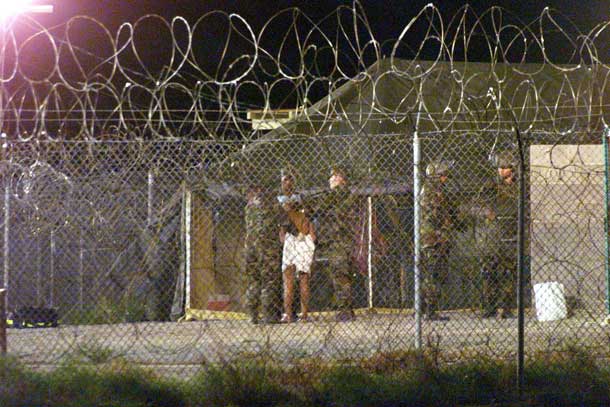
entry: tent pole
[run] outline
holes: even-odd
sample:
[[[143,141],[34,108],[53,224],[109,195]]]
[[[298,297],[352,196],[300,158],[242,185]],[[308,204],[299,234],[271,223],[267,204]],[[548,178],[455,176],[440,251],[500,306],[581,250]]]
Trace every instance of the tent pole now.
[[[50,307],[54,307],[55,303],[54,302],[54,298],[55,276],[54,261],[56,249],[55,244],[55,231],[52,230],[50,233],[50,256],[49,260],[50,274],[50,299],[49,301]]]
[[[79,288],[79,310],[82,312],[84,308],[84,244],[83,233],[81,229],[79,240],[79,283],[80,287]]]
[[[41,233],[35,233],[36,251],[36,305],[41,307],[42,299],[42,267],[41,254],[42,256],[41,249]]]
[[[153,194],[154,176],[153,171],[149,169],[148,174],[148,178],[147,187],[148,185],[147,194],[147,226],[152,225],[153,219]]]
[[[413,134],[413,184],[414,230],[414,301],[416,329],[415,338],[415,349],[421,349],[422,345],[421,291],[420,286],[421,281],[420,264],[420,204],[419,200],[420,190],[420,186],[419,171],[421,154],[420,147],[420,141],[418,132],[422,106],[421,99],[418,105],[418,110],[416,116],[415,128]]]
[[[5,173],[4,209],[4,230],[3,253],[3,285],[6,290],[5,299],[8,308],[10,306],[9,297],[10,282],[9,281],[9,260],[10,251],[9,247],[10,235],[10,188],[9,175]],[[2,146],[4,150],[6,147]]]
[[[184,202],[185,240],[185,271],[186,277],[185,286],[186,290],[185,301],[185,308],[189,309],[191,305],[190,303],[191,283],[191,217],[192,215],[191,210],[192,192],[184,186]]]
[[[368,274],[368,305],[369,309],[373,309],[373,282],[372,259],[372,217],[373,219],[372,212],[372,198],[370,194],[367,200],[368,204],[368,250],[367,252],[368,256],[367,260]]]

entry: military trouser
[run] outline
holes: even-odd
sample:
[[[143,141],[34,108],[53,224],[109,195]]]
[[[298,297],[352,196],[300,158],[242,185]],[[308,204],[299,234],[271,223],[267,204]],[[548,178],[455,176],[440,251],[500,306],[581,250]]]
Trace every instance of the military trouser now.
[[[329,261],[330,273],[332,281],[336,308],[339,310],[351,310],[353,307],[352,288],[353,282],[353,264],[351,256],[348,250],[344,249],[333,249],[331,248],[318,255],[327,257]]]
[[[513,256],[495,256],[491,257],[486,257],[483,261],[481,269],[482,283],[482,310],[487,315],[492,315],[496,313],[499,307],[506,311],[513,308],[515,300],[516,270],[517,259]]]
[[[246,296],[246,308],[252,320],[256,322],[259,316],[259,306],[261,311],[263,319],[268,322],[279,320],[280,306],[281,275],[280,266],[280,253],[279,248],[262,249],[257,247],[251,247],[246,249],[246,280],[247,285]]]
[[[422,302],[424,314],[430,316],[434,315],[438,311],[442,285],[444,284],[448,276],[449,250],[448,245],[437,245],[423,248],[421,252],[422,256],[422,278],[421,282],[422,290]]]

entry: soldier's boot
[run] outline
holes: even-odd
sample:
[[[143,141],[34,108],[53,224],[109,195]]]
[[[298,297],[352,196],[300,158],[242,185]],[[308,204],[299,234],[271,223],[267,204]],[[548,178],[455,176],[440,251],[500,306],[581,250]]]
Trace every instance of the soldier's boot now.
[[[488,292],[483,293],[482,303],[481,318],[495,318],[498,312],[498,308],[494,300],[492,295]]]
[[[249,321],[253,324],[258,324],[259,322],[259,315],[258,310],[254,310],[250,309],[248,313],[249,315]]]
[[[450,319],[448,316],[442,315],[438,313],[435,307],[433,307],[427,306],[424,315],[424,319],[430,321],[447,321]]]
[[[497,315],[497,310],[492,308],[485,308],[481,313],[481,317],[484,318],[495,318]]]
[[[487,270],[483,270],[481,274],[482,278],[483,285],[482,290],[482,304],[481,318],[494,318],[497,316],[498,310],[497,285],[496,276]]]
[[[425,318],[428,321],[448,321],[451,319],[447,316],[438,314],[439,313],[434,313],[432,314],[426,315]]]
[[[500,313],[500,318],[505,319],[510,319],[515,317],[515,316],[510,308],[503,308]]]
[[[274,309],[270,307],[264,307],[263,310],[263,317],[261,321],[262,323],[267,324],[276,324],[281,322],[280,319],[279,310]]]
[[[280,285],[273,282],[267,284],[263,289],[261,295],[261,312],[263,316],[261,322],[267,324],[274,324],[280,322],[280,312],[281,314],[280,306],[281,308],[280,302],[279,291],[275,290],[275,287],[279,287]]]
[[[261,323],[266,324],[276,324],[280,323],[280,319],[276,317],[264,317],[261,321]]]
[[[515,293],[514,287],[516,282],[515,282],[511,272],[505,272],[502,276],[502,285],[500,301],[502,308],[500,315],[501,319],[508,319],[516,317],[513,313],[511,305],[513,304],[513,300]]]
[[[336,316],[336,321],[341,322],[350,321],[356,318],[352,308],[351,283],[351,279],[349,276],[340,274],[335,277],[333,282],[335,290],[335,296],[337,304],[337,307],[339,311]]]
[[[246,309],[249,316],[249,321],[253,324],[257,324],[260,322],[259,315],[259,307],[260,303],[256,297],[251,293],[247,293],[246,304]]]
[[[355,314],[353,310],[349,309],[343,309],[338,312],[336,316],[336,321],[338,322],[342,322],[353,321],[355,318]]]

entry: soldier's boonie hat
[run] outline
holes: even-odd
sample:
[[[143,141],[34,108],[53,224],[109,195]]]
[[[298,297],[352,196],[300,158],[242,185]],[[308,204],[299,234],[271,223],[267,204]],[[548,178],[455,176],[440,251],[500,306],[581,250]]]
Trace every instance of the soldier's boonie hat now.
[[[426,175],[429,177],[437,177],[444,176],[448,175],[452,166],[451,162],[444,160],[436,160],[429,163],[426,168]]]
[[[261,190],[263,189],[263,185],[262,182],[254,177],[248,177],[243,181],[242,186],[242,193],[246,194],[247,193],[252,191]]]

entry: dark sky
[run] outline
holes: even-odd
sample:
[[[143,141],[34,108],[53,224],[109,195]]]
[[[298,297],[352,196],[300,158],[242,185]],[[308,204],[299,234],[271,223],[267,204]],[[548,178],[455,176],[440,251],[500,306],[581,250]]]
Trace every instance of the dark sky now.
[[[182,16],[192,23],[206,13],[216,10],[221,10],[227,13],[236,13],[243,17],[252,27],[258,33],[263,25],[276,13],[290,7],[298,7],[316,23],[340,6],[352,6],[352,1],[307,0],[293,1],[285,0],[204,0],[44,0],[35,0],[39,2],[52,1],[55,5],[55,14],[48,16],[38,16],[39,20],[45,25],[61,24],[73,16],[82,14],[90,16],[105,24],[113,33],[122,22],[134,22],[143,15],[158,14],[169,20],[176,16]],[[610,4],[604,0],[570,0],[540,1],[503,0],[499,1],[479,1],[469,4],[475,13],[481,14],[494,4],[507,10],[503,23],[510,23],[519,19],[524,23],[531,23],[547,6],[558,11],[554,16],[562,27],[569,29],[568,19],[582,32],[587,32],[600,23],[610,20]],[[360,3],[368,19],[376,40],[381,43],[386,42],[390,44],[417,13],[430,2],[419,0],[368,0]],[[441,12],[446,24],[465,3],[457,1],[443,0],[433,3]],[[215,32],[213,24],[206,26],[208,46],[222,43],[222,30],[219,26]],[[561,62],[565,63],[574,61],[560,60],[568,53],[559,44],[556,49],[549,52]],[[163,54],[163,44],[154,44],[153,40],[149,50],[154,56]],[[561,42],[561,37],[558,33],[556,38],[547,38],[550,47]],[[470,55],[469,60],[477,60],[477,55]],[[488,56],[482,55],[479,59],[484,61]],[[238,49],[240,45],[232,44],[232,48]],[[575,30],[571,30],[571,35],[576,37]],[[610,33],[606,33],[606,38],[610,41]],[[547,30],[551,24],[546,19]],[[412,43],[416,44],[419,40],[414,38]],[[285,13],[284,21],[290,20]],[[158,39],[161,43],[168,40]],[[600,56],[607,59],[605,55]]]
[[[225,0],[54,0],[55,12],[51,15],[35,16],[45,28],[60,25],[77,15],[86,15],[102,22],[113,35],[123,22],[133,23],[146,14],[159,14],[168,20],[181,15],[192,24],[201,16],[215,10],[238,14],[246,20],[257,35],[268,20],[279,11],[292,7],[298,7],[316,23],[340,6],[352,6],[352,1],[304,0],[299,1]],[[568,30],[574,39],[578,30],[585,33],[604,21],[610,21],[610,9],[608,1],[580,0],[536,1],[503,0],[495,2],[480,1],[470,4],[475,14],[481,14],[494,4],[506,10],[502,24],[514,23],[520,26],[536,19],[547,6],[558,11],[554,15],[560,26]],[[360,2],[377,42],[389,45],[383,50],[385,54],[405,27],[429,2],[417,0],[370,0]],[[205,24],[193,47],[198,63],[205,72],[218,79],[218,72],[227,72],[231,63],[242,54],[252,54],[252,47],[233,38],[229,49],[233,54],[222,63],[218,56],[222,52],[226,25],[210,19],[210,24]],[[153,78],[170,64],[168,60],[171,50],[171,37],[159,30],[159,25],[152,24],[143,28],[135,38],[137,48],[153,74]],[[103,57],[112,54],[99,30],[96,34],[91,23],[87,23],[85,30],[76,25],[71,32],[71,42],[84,51],[79,57],[87,65],[87,52],[96,55],[89,66],[95,66]],[[553,62],[564,63],[581,62],[559,32],[551,27],[548,18],[544,23],[548,33],[546,46]],[[465,3],[446,0],[435,2],[442,15],[446,25]],[[20,62],[23,69],[44,70],[44,63],[38,63],[36,58],[43,59],[45,50],[43,45],[34,48],[28,59]],[[484,53],[486,43],[473,39],[469,49],[468,60],[488,61],[490,56]],[[281,63],[291,68],[298,69],[299,54],[291,44],[281,58]],[[280,48],[281,36],[275,36],[273,30],[268,30],[263,49]],[[605,34],[606,41],[598,41],[606,49],[600,49],[600,58],[610,63],[610,28]],[[422,35],[416,31],[409,38],[410,44],[402,57],[415,58],[409,52],[421,42]],[[353,52],[346,71],[350,76],[363,69],[355,60]],[[433,46],[416,56],[421,59],[434,59],[437,48]],[[69,57],[67,65],[60,61],[63,71],[68,72],[78,82],[79,77],[75,69],[70,67]],[[127,54],[122,53],[121,66],[139,68]],[[348,59],[350,54],[347,44],[340,45],[340,58]],[[538,62],[539,55],[528,54],[528,62]],[[260,76],[253,79],[263,84],[268,79]],[[332,32],[334,20],[329,20],[326,27]],[[283,17],[284,23],[291,21],[287,12]],[[347,28],[353,23],[346,17],[344,23]],[[327,90],[321,89],[312,93],[324,95]],[[286,25],[278,23],[279,31],[287,29]],[[456,60],[463,60],[463,54],[457,53]],[[248,100],[258,105],[251,96],[247,96]],[[370,61],[363,61],[363,66],[370,65]],[[576,28],[571,29],[568,19]],[[192,74],[193,81],[200,78]],[[42,77],[43,73],[31,75]],[[35,0],[44,4],[46,0]],[[54,60],[47,55],[47,60]]]
[[[151,13],[167,17],[182,16],[192,21],[205,13],[215,10],[221,10],[231,13],[238,13],[254,26],[260,26],[278,11],[291,7],[298,7],[316,21],[334,10],[341,5],[352,5],[351,1],[307,0],[296,1],[280,0],[153,0],[54,0],[55,8],[54,15],[41,18],[45,23],[58,23],[76,15],[83,14],[91,16],[112,27],[126,21],[134,22],[140,16]],[[474,10],[481,12],[493,5],[501,6],[527,22],[540,15],[541,11],[547,6],[559,11],[584,31],[588,30],[598,23],[610,19],[610,6],[608,2],[600,0],[510,1],[479,1],[469,4]],[[417,12],[431,2],[418,0],[368,0],[360,3],[364,9],[378,40],[396,37],[402,29]],[[455,13],[466,2],[442,0],[434,3],[447,18]],[[44,4],[46,0],[35,0]]]
[[[160,14],[169,18],[179,15],[192,19],[212,10],[221,10],[231,13],[238,13],[254,25],[261,23],[280,10],[291,7],[299,7],[315,20],[333,11],[340,5],[351,5],[352,1],[306,0],[296,1],[280,0],[276,1],[268,0],[83,0],[55,0],[55,15],[51,20],[60,21],[79,14],[89,15],[107,23],[114,23],[126,21],[133,21],[140,16],[150,13]],[[559,10],[579,26],[586,29],[594,24],[610,18],[610,6],[607,1],[598,0],[512,1],[479,1],[470,3],[470,7],[478,11],[483,11],[493,5],[498,5],[518,15],[525,21],[533,19],[547,6]],[[380,37],[390,37],[396,34],[418,11],[431,2],[418,0],[370,0],[360,2],[367,13],[371,24]],[[466,2],[443,0],[433,3],[447,16],[451,15]],[[36,0],[43,4],[45,0]]]

